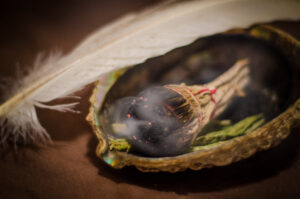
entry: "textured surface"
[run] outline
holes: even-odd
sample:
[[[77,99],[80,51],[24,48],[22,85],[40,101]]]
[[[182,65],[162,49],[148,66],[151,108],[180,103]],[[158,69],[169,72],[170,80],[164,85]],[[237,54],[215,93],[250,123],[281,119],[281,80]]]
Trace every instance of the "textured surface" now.
[[[112,151],[107,154],[107,135],[105,130],[100,130],[98,121],[99,119],[96,113],[99,111],[94,108],[99,106],[101,100],[97,98],[101,85],[97,84],[90,99],[93,106],[91,106],[87,119],[90,123],[99,140],[99,144],[97,148],[97,155],[103,159],[114,168],[120,168],[131,165],[135,166],[140,170],[146,172],[152,172],[165,171],[173,173],[174,172],[183,171],[189,168],[194,170],[198,170],[215,166],[224,166],[240,160],[248,158],[258,151],[265,150],[278,145],[283,140],[290,134],[291,128],[293,126],[299,125],[300,99],[295,102],[292,106],[277,117],[260,128],[248,134],[241,137],[238,137],[222,143],[216,147],[182,155],[173,157],[159,158],[146,158],[136,155],[124,152],[118,152]]]
[[[300,198],[299,186],[300,182],[300,129],[295,129],[290,136],[277,147],[257,154],[249,159],[224,167],[194,171],[189,171],[173,174],[162,173],[150,174],[144,174],[133,168],[126,168],[122,170],[115,170],[108,167],[97,158],[94,152],[98,141],[93,134],[91,129],[84,119],[89,107],[88,100],[91,90],[91,86],[79,93],[83,98],[83,103],[77,107],[83,112],[79,115],[58,113],[44,110],[39,111],[42,121],[54,140],[53,146],[39,148],[29,147],[22,150],[15,156],[13,152],[1,153],[0,160],[0,198],[147,198],[155,196],[163,198],[203,198],[208,199],[225,198]],[[60,1],[47,3],[38,1],[34,3],[24,2],[1,6],[0,59],[0,77],[12,75],[17,62],[24,67],[31,64],[38,52],[57,48],[67,52],[89,33],[100,25],[130,10],[136,10],[153,1],[119,1],[115,0],[102,2],[89,0],[82,4],[78,1]],[[278,26],[283,27],[300,38],[300,23],[277,23]]]

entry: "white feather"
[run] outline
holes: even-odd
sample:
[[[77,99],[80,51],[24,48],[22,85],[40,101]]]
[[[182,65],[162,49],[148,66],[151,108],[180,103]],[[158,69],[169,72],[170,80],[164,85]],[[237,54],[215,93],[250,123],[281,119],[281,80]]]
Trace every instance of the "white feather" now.
[[[175,48],[189,44],[199,38],[225,31],[232,28],[245,27],[258,22],[267,22],[277,19],[290,19],[295,20],[300,18],[300,3],[296,0],[196,0],[188,1],[174,1],[165,3],[137,14],[132,14],[114,22],[97,31],[83,42],[68,55],[64,56],[53,56],[42,62],[38,61],[34,70],[26,77],[18,81],[19,87],[6,97],[7,101],[0,106],[0,141],[5,144],[10,138],[15,142],[19,140],[26,142],[37,140],[48,140],[49,136],[39,122],[35,110],[35,106],[69,112],[76,103],[51,106],[43,104],[57,98],[65,97],[89,83],[95,81],[101,74],[124,67],[144,62],[148,58],[161,55]]]

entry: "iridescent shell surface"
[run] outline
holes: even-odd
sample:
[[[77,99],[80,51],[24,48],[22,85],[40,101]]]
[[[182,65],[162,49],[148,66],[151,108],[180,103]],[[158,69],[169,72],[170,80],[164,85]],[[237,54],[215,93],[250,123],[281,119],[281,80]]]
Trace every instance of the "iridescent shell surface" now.
[[[300,124],[300,79],[296,76],[300,76],[300,43],[296,39],[281,31],[270,26],[260,25],[244,30],[233,30],[223,34],[201,39],[186,47],[180,48],[160,57],[151,59],[140,65],[116,71],[101,77],[97,83],[90,99],[91,105],[87,119],[91,125],[99,141],[96,151],[97,156],[114,168],[121,168],[132,165],[142,171],[149,172],[165,171],[176,172],[188,169],[198,170],[215,166],[224,166],[249,157],[258,151],[265,150],[278,144],[289,135],[291,128]],[[253,112],[262,111],[267,115],[267,123],[248,134],[221,142],[216,145],[197,151],[171,157],[147,157],[131,153],[110,150],[108,136],[105,127],[105,115],[101,112],[116,100],[122,97],[136,94],[140,90],[152,84],[157,84],[179,82],[188,80],[192,84],[204,81],[209,74],[218,75],[237,58],[250,55],[253,65],[258,64],[257,68],[253,68],[252,78],[255,85],[261,90],[262,96],[264,92],[269,92],[270,97],[263,101],[254,104],[251,110],[229,112],[233,118],[251,114],[253,109],[258,109]],[[179,63],[185,58],[196,53],[201,53],[203,62],[199,65],[213,66],[216,72],[208,70],[204,70],[205,75],[194,77],[196,73],[192,67],[189,74],[184,74]],[[275,54],[261,58],[257,58],[260,48],[273,49]],[[175,64],[178,66],[171,73],[167,70]],[[266,83],[265,79],[269,74],[273,80]],[[273,104],[272,99],[279,95],[277,102]],[[277,65],[272,68],[262,67],[265,65]],[[224,51],[228,43],[233,43],[228,49]],[[218,63],[220,60],[226,60],[226,64]],[[261,89],[260,85],[265,85],[267,89]],[[251,103],[252,96],[245,106]],[[240,104],[239,110],[246,104]],[[252,50],[259,51],[252,55]],[[253,98],[263,98],[258,95]],[[278,60],[271,59],[276,56]],[[260,44],[255,45],[256,41]],[[241,48],[245,50],[236,50]]]

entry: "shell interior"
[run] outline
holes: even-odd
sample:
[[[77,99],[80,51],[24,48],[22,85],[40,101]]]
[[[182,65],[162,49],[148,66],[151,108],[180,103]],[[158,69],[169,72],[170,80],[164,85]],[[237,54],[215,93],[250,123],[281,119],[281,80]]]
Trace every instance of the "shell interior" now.
[[[206,167],[225,165],[248,157],[257,151],[268,148],[277,144],[288,135],[292,126],[299,123],[299,111],[300,101],[296,101],[300,96],[300,79],[296,76],[300,74],[299,59],[299,42],[288,35],[272,27],[259,25],[245,30],[235,30],[222,34],[200,39],[189,46],[176,49],[165,55],[147,60],[145,63],[129,68],[117,71],[101,77],[91,98],[92,106],[88,119],[91,123],[100,141],[97,151],[98,156],[102,158],[105,162],[115,168],[121,168],[127,165],[133,165],[143,171],[165,171],[174,172],[184,170],[188,168],[199,169]],[[221,121],[230,121],[233,125],[252,115],[264,115],[264,124],[257,129],[242,135],[229,138],[211,145],[204,145],[195,151],[188,151],[179,155],[164,157],[151,157],[139,152],[111,150],[109,146],[110,139],[116,135],[111,134],[111,120],[107,111],[120,99],[136,95],[146,88],[168,84],[179,84],[183,82],[189,85],[196,84],[204,84],[216,78],[230,67],[238,60],[247,57],[250,61],[250,73],[251,83],[244,90],[246,96],[234,98],[230,105],[217,119]],[[212,126],[212,131],[216,130],[216,126]]]

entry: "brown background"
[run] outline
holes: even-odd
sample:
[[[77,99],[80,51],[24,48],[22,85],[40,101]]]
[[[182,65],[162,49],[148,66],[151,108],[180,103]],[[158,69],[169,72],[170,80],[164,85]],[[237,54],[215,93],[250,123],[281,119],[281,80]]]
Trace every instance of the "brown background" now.
[[[277,147],[264,152],[259,153],[252,157],[229,166],[198,171],[187,171],[175,174],[163,173],[142,173],[133,168],[126,168],[122,170],[115,170],[108,167],[96,157],[94,152],[97,142],[90,127],[84,119],[89,107],[88,98],[91,91],[91,86],[77,93],[84,98],[78,108],[83,114],[66,114],[45,110],[38,111],[42,122],[54,140],[53,146],[35,147],[26,147],[18,150],[18,154],[10,151],[0,152],[0,198],[121,198],[202,198],[209,199],[220,198],[224,199],[229,198],[279,198],[300,198],[300,129],[296,129],[284,142]],[[31,65],[39,51],[48,53],[54,49],[62,49],[65,54],[95,29],[107,22],[129,11],[137,10],[155,2],[150,0],[133,0],[129,1],[113,0],[109,1],[75,0],[65,1],[1,1],[0,12],[0,77],[12,76],[17,65],[23,68]],[[290,22],[280,22],[274,25],[284,28],[300,39],[300,23]]]

